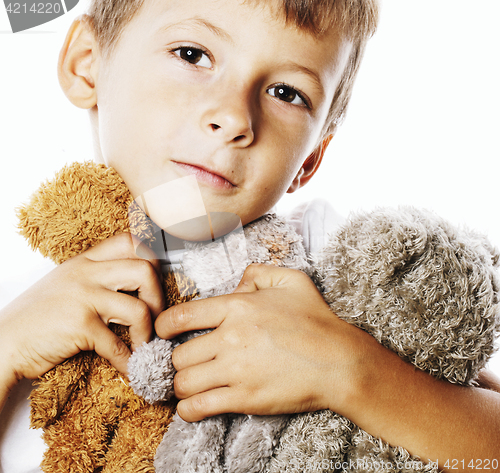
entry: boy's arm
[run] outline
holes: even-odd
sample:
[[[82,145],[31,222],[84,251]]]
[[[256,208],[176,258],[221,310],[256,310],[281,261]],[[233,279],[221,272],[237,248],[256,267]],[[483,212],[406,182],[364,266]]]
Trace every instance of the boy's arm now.
[[[0,361],[0,414],[8,398],[9,394],[11,390],[15,385],[18,381],[9,364],[3,357]]]
[[[155,324],[158,335],[169,338],[187,330],[217,328],[212,332],[189,341],[173,350],[173,362],[178,372],[174,380],[176,396],[181,399],[177,411],[186,421],[194,421],[223,412],[236,412],[250,414],[273,414],[311,411],[328,408],[349,418],[366,431],[394,445],[400,445],[425,460],[438,460],[441,468],[453,467],[453,460],[460,461],[460,471],[468,471],[472,461],[500,459],[500,394],[479,388],[464,388],[435,379],[405,362],[366,333],[334,316],[310,279],[300,272],[265,266],[253,265],[248,268],[235,294],[178,305],[162,313]]]
[[[123,341],[106,326],[112,322],[129,326],[133,348],[152,337],[152,316],[156,317],[164,307],[163,295],[158,275],[159,268],[157,262],[139,258],[135,253],[134,245],[130,234],[122,234],[107,239],[84,253],[61,264],[0,311],[0,406],[3,406],[10,390],[22,378],[35,379],[66,359],[82,351],[93,350],[111,362],[119,371],[126,373],[130,351]],[[137,298],[119,291],[139,291]]]

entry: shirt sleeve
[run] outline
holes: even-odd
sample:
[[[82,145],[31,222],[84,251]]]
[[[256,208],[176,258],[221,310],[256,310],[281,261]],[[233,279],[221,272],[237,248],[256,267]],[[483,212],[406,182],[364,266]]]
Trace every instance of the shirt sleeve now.
[[[287,220],[303,238],[304,246],[308,254],[316,254],[328,243],[329,236],[337,232],[341,225],[345,224],[345,218],[335,211],[331,204],[325,200],[321,199],[315,199],[311,201],[301,204],[291,211],[286,217]]]

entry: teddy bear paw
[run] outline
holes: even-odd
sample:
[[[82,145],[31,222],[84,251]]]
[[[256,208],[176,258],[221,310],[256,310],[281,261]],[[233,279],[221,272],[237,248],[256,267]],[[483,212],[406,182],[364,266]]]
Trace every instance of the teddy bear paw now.
[[[157,338],[148,343],[144,343],[133,353],[128,362],[129,380],[130,385],[136,394],[142,397],[151,404],[155,402],[168,400],[173,395],[173,380],[175,373],[171,357],[173,348],[171,341]]]

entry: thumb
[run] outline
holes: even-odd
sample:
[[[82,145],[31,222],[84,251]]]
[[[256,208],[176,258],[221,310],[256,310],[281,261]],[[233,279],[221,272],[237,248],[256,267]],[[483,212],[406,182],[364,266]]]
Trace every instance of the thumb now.
[[[94,336],[94,349],[98,355],[108,360],[112,365],[115,368],[123,374],[127,374],[127,364],[131,353],[126,344],[103,323]]]
[[[247,267],[237,287],[233,292],[235,293],[256,292],[256,291],[279,286],[284,284],[289,274],[285,268],[281,268],[270,264],[260,264],[254,263]]]

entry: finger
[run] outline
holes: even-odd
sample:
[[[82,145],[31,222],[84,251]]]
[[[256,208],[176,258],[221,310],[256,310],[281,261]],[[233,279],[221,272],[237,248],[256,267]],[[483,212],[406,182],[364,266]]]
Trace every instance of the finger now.
[[[129,333],[131,341],[131,347],[133,351],[144,342],[148,342],[152,339],[153,331],[153,325],[151,315],[149,308],[145,302],[139,299],[129,295],[105,290],[95,305],[95,309],[103,322],[107,325],[114,323],[129,327]]]
[[[192,339],[176,347],[172,353],[172,363],[177,371],[183,370],[192,366],[207,362],[214,359],[217,353],[218,344],[216,341],[217,335],[215,332],[211,332]]]
[[[229,306],[231,301],[230,297],[234,297],[234,295],[227,295],[225,296],[218,296],[208,299],[190,301],[173,306],[160,314],[156,320],[155,325],[156,332],[161,338],[170,339],[182,333],[193,330],[213,329],[218,327],[223,321],[226,315],[230,310]]]
[[[236,412],[243,413],[241,407],[241,402],[234,401],[234,388],[225,387],[215,389],[194,395],[186,399],[180,401],[177,405],[177,412],[182,419],[188,422],[195,422],[200,421],[206,418],[225,413]]]
[[[149,248],[141,243],[138,238],[127,232],[109,237],[100,243],[84,252],[85,257],[94,261],[107,261],[125,259],[141,259],[149,261],[154,267],[157,274],[161,275],[161,266],[157,255]],[[137,252],[140,245],[140,256]]]
[[[287,271],[283,268],[268,264],[251,264],[246,269],[237,287],[233,292],[235,293],[248,292],[253,292],[264,289],[281,285],[287,276]]]
[[[500,392],[500,379],[492,372],[484,369],[479,372],[477,379],[479,386],[485,389],[493,390],[499,392]]]
[[[95,324],[91,336],[92,342],[90,348],[95,350],[97,354],[108,360],[117,370],[124,374],[127,374],[127,364],[131,353],[125,343],[116,335],[102,322],[98,324]],[[82,347],[82,349],[87,349],[89,348]]]
[[[200,393],[227,385],[226,372],[220,368],[220,364],[215,360],[207,362],[176,372],[174,379],[174,388],[175,394],[178,399],[185,399]]]
[[[94,267],[93,270],[100,285],[112,291],[126,291],[130,292],[137,291],[139,300],[145,301],[155,319],[165,307],[164,296],[160,282],[154,269],[149,262],[141,260],[130,260],[123,259],[114,261],[103,261],[93,262]]]

